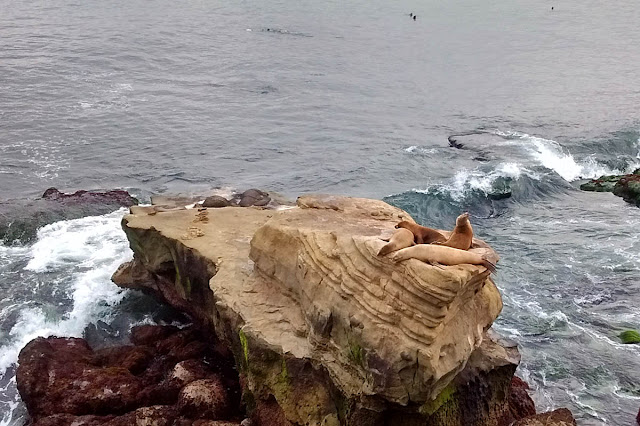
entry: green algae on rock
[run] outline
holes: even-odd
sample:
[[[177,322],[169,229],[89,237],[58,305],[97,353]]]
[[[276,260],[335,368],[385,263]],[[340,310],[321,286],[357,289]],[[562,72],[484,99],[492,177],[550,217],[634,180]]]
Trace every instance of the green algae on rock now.
[[[604,192],[612,192],[614,195],[622,197],[626,202],[640,206],[640,167],[629,174],[617,175],[604,175],[596,179],[593,179],[579,186],[582,191]]]
[[[634,330],[627,330],[619,334],[619,337],[624,344],[635,344],[640,343],[640,333]]]

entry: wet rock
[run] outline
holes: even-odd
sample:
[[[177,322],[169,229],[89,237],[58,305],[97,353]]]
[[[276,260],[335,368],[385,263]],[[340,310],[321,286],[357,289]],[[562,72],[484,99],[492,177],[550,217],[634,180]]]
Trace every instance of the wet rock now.
[[[257,206],[264,206],[269,203],[271,199],[267,193],[257,189],[250,189],[240,194],[239,198],[238,205],[242,207]]]
[[[131,341],[136,345],[152,345],[165,339],[179,331],[178,327],[172,326],[142,325],[140,326],[134,326],[131,330]]]
[[[627,330],[619,334],[619,338],[620,338],[622,343],[627,344],[633,344],[640,343],[640,333],[634,330]]]
[[[125,191],[116,190],[103,192],[85,191],[78,191],[72,194],[64,194],[53,187],[44,192],[43,197],[33,200],[0,200],[0,241],[6,244],[11,244],[18,240],[23,243],[33,240],[37,234],[37,230],[43,226],[57,221],[75,219],[83,217],[107,214],[121,207],[128,207],[138,204],[138,200],[133,197]]]
[[[640,168],[637,172],[637,174],[628,175],[621,178],[615,185],[613,189],[614,195],[620,196],[627,202],[635,205],[640,207]]]
[[[147,366],[153,357],[152,351],[148,347],[134,346],[119,346],[100,349],[94,353],[94,361],[98,366],[105,367],[121,367],[129,370],[132,374],[136,375],[142,372]]]
[[[130,195],[127,191],[121,190],[112,190],[103,192],[80,190],[70,194],[64,193],[55,188],[49,188],[43,193],[42,198],[46,200],[68,203],[103,203],[116,204],[123,207],[129,207],[138,204],[138,200]]]
[[[517,376],[513,376],[508,399],[510,410],[514,419],[518,420],[519,419],[536,414],[535,402],[532,400],[527,391],[529,390],[529,385]]]
[[[198,418],[221,419],[229,414],[230,405],[226,390],[223,384],[219,379],[214,377],[209,379],[198,380],[190,383],[181,390],[178,401],[178,407],[181,413],[190,418]]]
[[[240,416],[240,406],[238,376],[233,367],[233,359],[221,359],[231,356],[218,349],[217,338],[192,327],[185,328],[154,326],[141,326],[134,329],[133,341],[146,344],[105,348],[94,352],[83,339],[39,338],[27,344],[20,354],[17,375],[18,388],[33,421],[37,426],[94,425],[123,426],[128,425],[191,426],[193,418],[212,420],[228,420]],[[200,384],[186,388],[193,383]]]
[[[621,197],[627,202],[640,207],[640,169],[637,169],[630,174],[620,175],[608,175],[597,178],[585,183],[580,186],[580,189],[585,191],[608,192],[613,192],[613,194]]]
[[[571,412],[565,408],[562,408],[549,412],[538,414],[524,418],[515,422],[510,426],[576,426],[577,424]]]
[[[638,414],[636,418],[636,421],[639,426],[640,426],[640,410],[639,408]]]
[[[230,201],[225,198],[221,196],[213,195],[215,196],[210,196],[206,198],[202,204],[202,207],[213,208],[217,208],[230,206],[231,205]]]

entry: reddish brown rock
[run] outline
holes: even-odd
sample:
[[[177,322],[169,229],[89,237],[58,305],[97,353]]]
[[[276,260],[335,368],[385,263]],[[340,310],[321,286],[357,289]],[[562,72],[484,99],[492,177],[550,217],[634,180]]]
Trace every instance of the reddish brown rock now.
[[[130,339],[133,344],[138,345],[154,345],[155,343],[165,339],[180,330],[176,327],[172,326],[142,325],[140,326],[136,326],[131,329],[131,334]]]
[[[178,407],[182,415],[195,419],[206,418],[215,420],[222,419],[229,415],[230,409],[230,402],[224,385],[220,379],[213,377],[214,378],[194,381],[183,388],[180,393],[178,401]]]
[[[31,416],[34,426],[96,426],[100,425],[115,426],[192,426],[193,419],[212,420],[228,420],[241,417],[239,398],[238,376],[234,369],[232,357],[220,349],[217,339],[209,337],[190,326],[181,330],[175,327],[143,326],[135,329],[132,340],[149,344],[106,348],[93,352],[84,339],[38,338],[26,345],[20,355],[17,376],[18,388]]]
[[[522,418],[536,414],[536,411],[534,402],[528,394],[529,386],[525,381],[516,376],[513,376],[508,398],[510,410],[514,420],[518,420]]]
[[[178,382],[182,387],[194,381],[206,378],[211,373],[201,361],[196,359],[189,360],[183,361],[176,364],[170,376],[170,380]]]
[[[94,360],[97,365],[105,367],[119,366],[125,368],[135,375],[141,373],[147,366],[153,357],[153,353],[149,348],[141,346],[120,346],[100,349],[94,353]]]
[[[512,424],[511,426],[578,426],[570,410],[565,408],[561,408],[556,410],[527,417],[519,420]]]

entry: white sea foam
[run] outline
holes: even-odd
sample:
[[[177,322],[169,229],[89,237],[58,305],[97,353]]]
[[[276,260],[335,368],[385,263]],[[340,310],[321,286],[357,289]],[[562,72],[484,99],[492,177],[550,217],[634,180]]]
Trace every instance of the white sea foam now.
[[[580,179],[591,179],[604,175],[629,173],[640,164],[635,162],[631,164],[624,170],[612,168],[599,162],[592,156],[579,161],[575,159],[573,155],[556,141],[534,136],[524,133],[511,131],[505,132],[497,130],[494,134],[507,138],[526,141],[524,147],[539,164],[548,169],[551,169],[565,180],[571,182]],[[640,150],[637,157],[640,158]]]
[[[451,194],[454,199],[458,201],[462,200],[469,191],[478,190],[488,194],[494,191],[494,185],[497,179],[502,178],[509,178],[517,180],[524,174],[534,179],[540,179],[536,174],[516,163],[501,163],[492,170],[487,172],[478,169],[472,170],[464,169],[457,171],[451,184],[443,187]],[[426,191],[416,191],[420,193]]]
[[[55,335],[66,336],[80,336],[89,323],[98,319],[107,319],[113,306],[121,300],[126,292],[120,289],[110,281],[110,276],[122,262],[127,261],[132,255],[125,235],[120,228],[120,222],[127,209],[121,209],[115,212],[105,215],[58,222],[44,227],[38,231],[37,240],[28,253],[30,259],[25,269],[37,274],[42,274],[46,283],[46,274],[54,272],[65,277],[60,283],[68,283],[66,288],[59,289],[67,293],[73,302],[72,308],[60,318],[39,307],[23,308],[16,323],[9,333],[9,339],[0,346],[0,372],[16,362],[18,353],[23,346],[35,337]]]

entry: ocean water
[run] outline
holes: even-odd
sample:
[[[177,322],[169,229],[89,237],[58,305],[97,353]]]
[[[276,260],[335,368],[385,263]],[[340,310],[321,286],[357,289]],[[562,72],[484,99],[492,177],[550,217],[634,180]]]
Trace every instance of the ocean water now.
[[[640,210],[609,194],[580,192],[580,180],[640,167],[640,103],[638,5],[634,2],[499,0],[492,2],[385,1],[243,1],[227,3],[198,1],[31,1],[0,0],[0,207],[20,206],[20,221],[29,223],[29,210],[22,207],[52,185],[62,190],[123,188],[147,202],[150,193],[202,193],[213,188],[261,188],[294,197],[302,192],[326,192],[383,199],[408,211],[422,224],[450,229],[460,211],[469,210],[477,235],[492,244],[502,256],[496,278],[506,305],[494,328],[518,342],[524,358],[518,372],[531,386],[539,410],[568,406],[582,425],[632,425],[640,404],[640,346],[621,345],[616,335],[623,329],[640,327]],[[20,347],[37,335],[86,335],[96,344],[120,341],[133,323],[169,320],[171,316],[143,295],[119,290],[108,281],[113,270],[132,255],[119,225],[124,209],[107,214],[77,218],[74,212],[38,229],[34,237],[0,244],[0,426],[23,426],[26,416],[15,387],[15,364]],[[450,148],[446,137],[457,134],[465,149]],[[1,221],[16,221],[9,213]]]

